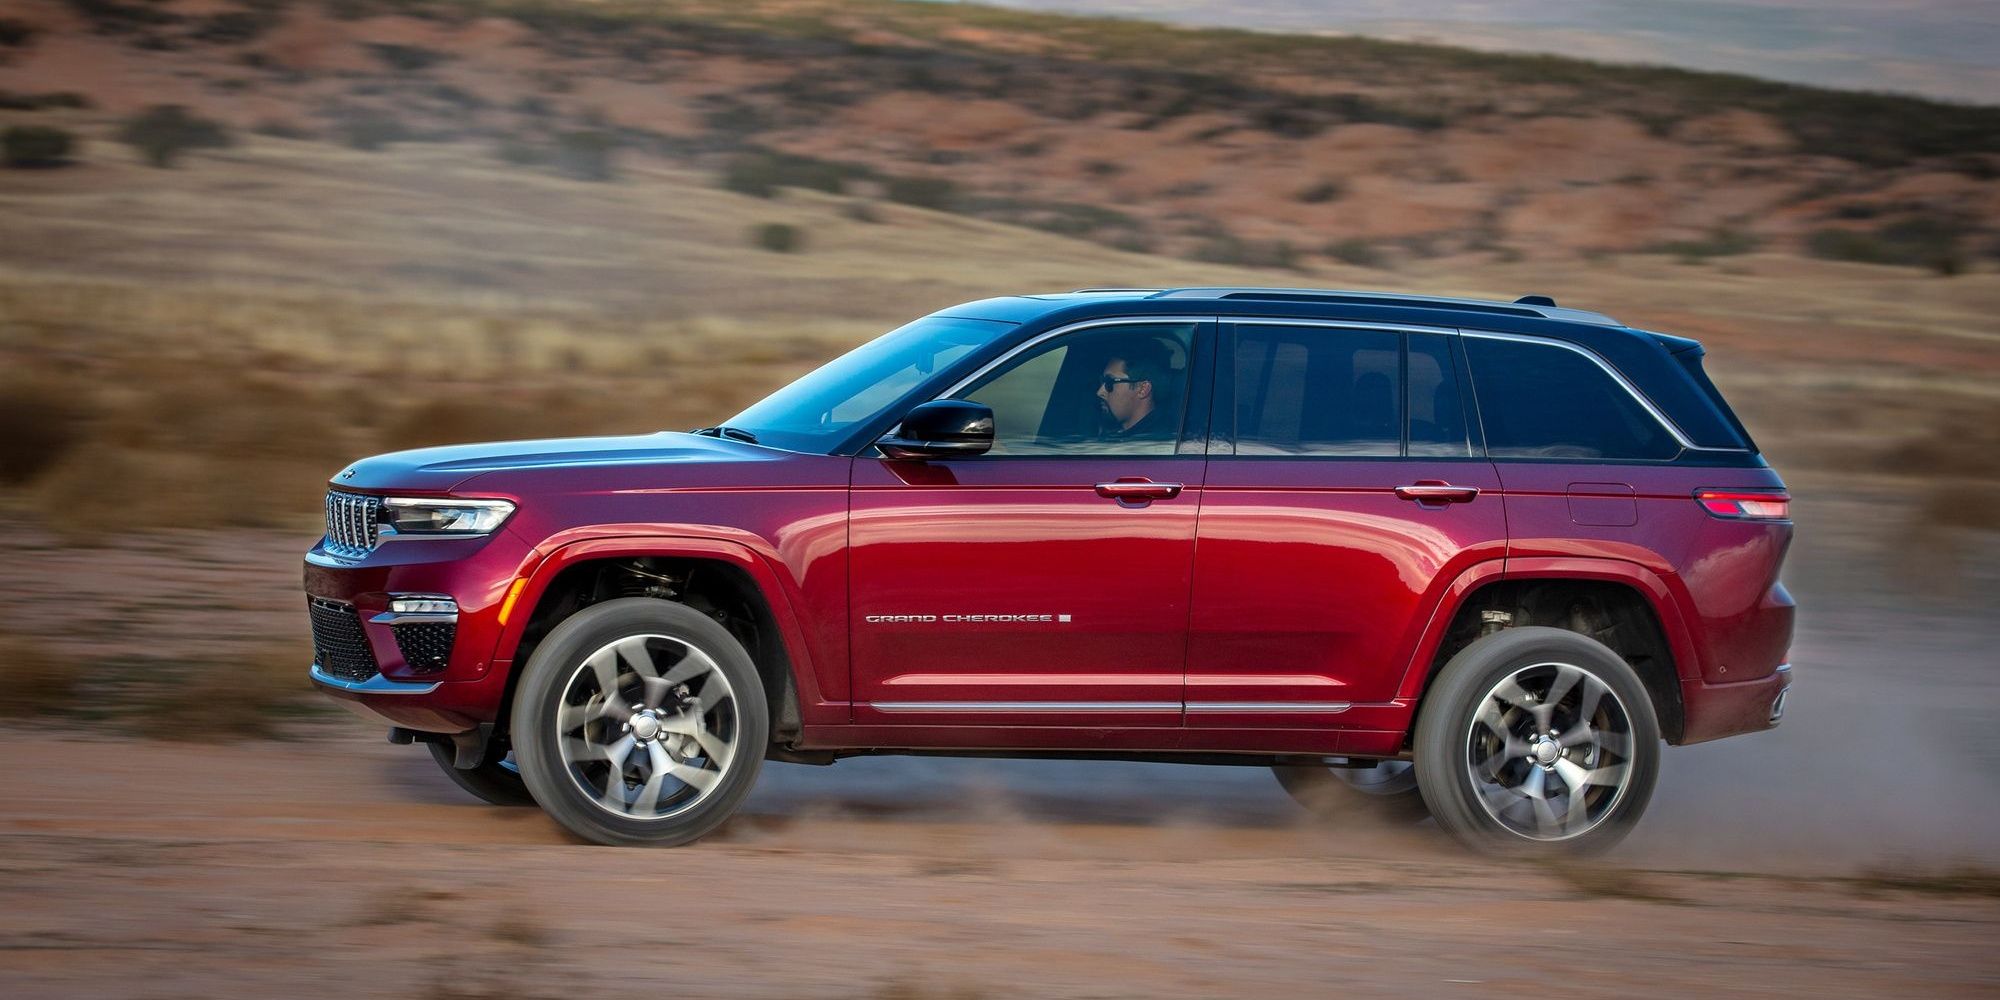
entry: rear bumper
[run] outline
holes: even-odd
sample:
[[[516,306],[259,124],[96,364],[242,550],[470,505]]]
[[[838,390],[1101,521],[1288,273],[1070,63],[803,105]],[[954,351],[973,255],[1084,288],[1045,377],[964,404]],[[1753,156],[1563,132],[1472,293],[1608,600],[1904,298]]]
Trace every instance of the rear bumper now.
[[[1778,724],[1792,680],[1791,664],[1780,664],[1769,676],[1753,680],[1722,684],[1712,684],[1697,680],[1684,680],[1682,684],[1684,723],[1680,745],[1698,743],[1773,728]]]

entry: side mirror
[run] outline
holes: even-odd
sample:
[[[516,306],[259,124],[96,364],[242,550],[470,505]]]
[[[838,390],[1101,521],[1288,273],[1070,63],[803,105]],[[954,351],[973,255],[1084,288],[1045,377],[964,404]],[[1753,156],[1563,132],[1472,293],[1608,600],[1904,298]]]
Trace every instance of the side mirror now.
[[[877,447],[890,459],[916,460],[967,457],[982,454],[991,448],[994,438],[994,421],[991,409],[986,405],[970,401],[945,399],[926,402],[914,408],[906,415],[897,431],[877,441]]]

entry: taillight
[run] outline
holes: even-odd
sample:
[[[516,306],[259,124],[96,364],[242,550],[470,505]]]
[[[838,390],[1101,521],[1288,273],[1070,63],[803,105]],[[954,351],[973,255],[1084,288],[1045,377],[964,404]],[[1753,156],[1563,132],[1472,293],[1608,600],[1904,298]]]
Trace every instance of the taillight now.
[[[1700,490],[1694,495],[1697,502],[1711,515],[1725,518],[1763,520],[1782,520],[1788,518],[1789,495],[1781,491],[1766,492],[1719,490]]]

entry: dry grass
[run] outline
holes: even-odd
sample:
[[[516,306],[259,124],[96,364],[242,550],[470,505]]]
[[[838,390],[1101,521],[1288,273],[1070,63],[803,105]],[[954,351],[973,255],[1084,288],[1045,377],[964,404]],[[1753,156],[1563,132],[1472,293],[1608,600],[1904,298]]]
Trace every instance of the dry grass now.
[[[273,646],[221,660],[164,666],[164,683],[154,685],[135,707],[147,717],[146,734],[160,739],[197,741],[267,739],[282,735],[286,723],[324,708],[323,701],[315,697],[301,665],[311,661],[311,652],[283,646]]]
[[[23,635],[0,635],[0,717],[20,718],[78,714],[98,717],[143,719],[134,732],[159,739],[205,741],[272,738],[282,735],[287,724],[326,711],[323,702],[313,697],[301,665],[310,661],[310,652],[278,645],[217,659],[189,662],[168,658],[102,661],[57,654],[44,643]]]

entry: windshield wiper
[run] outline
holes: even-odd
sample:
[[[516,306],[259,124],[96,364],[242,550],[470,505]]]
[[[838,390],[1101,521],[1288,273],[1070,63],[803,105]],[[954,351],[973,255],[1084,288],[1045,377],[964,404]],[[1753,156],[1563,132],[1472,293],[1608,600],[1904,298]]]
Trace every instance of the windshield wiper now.
[[[691,433],[720,438],[726,438],[753,444],[759,443],[757,437],[753,434],[742,429],[718,425],[697,429]]]

